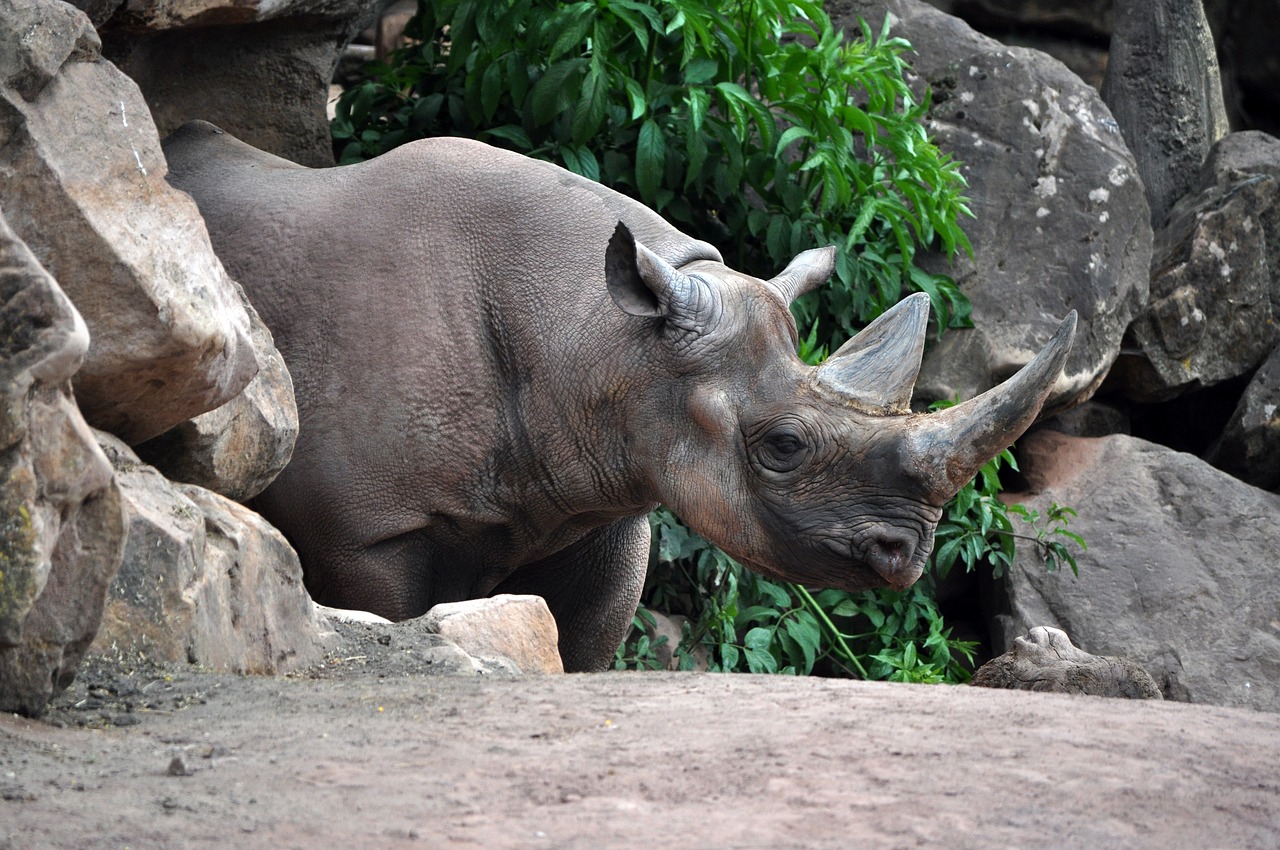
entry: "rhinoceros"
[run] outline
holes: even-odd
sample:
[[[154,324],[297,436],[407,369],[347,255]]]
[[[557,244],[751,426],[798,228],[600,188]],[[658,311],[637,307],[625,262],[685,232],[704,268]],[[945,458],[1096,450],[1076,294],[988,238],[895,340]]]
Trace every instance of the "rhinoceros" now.
[[[834,249],[807,250],[769,281],[727,268],[715,247],[682,234],[640,203],[560,168],[472,141],[442,137],[407,144],[369,162],[325,169],[306,168],[255,149],[207,123],[194,121],[164,141],[171,184],[192,194],[205,218],[215,250],[263,317],[294,378],[301,427],[293,459],[253,505],[296,546],[312,596],[326,605],[367,610],[395,620],[419,616],[434,604],[501,593],[540,594],[556,619],[566,670],[604,669],[629,626],[644,581],[650,532],[645,516],[660,502],[744,564],[766,576],[851,590],[909,586],[920,576],[944,502],[1034,420],[1062,369],[1076,326],[1072,313],[1037,357],[1007,382],[968,402],[932,415],[912,414],[909,404],[926,334],[928,298],[911,295],[815,368],[799,360],[791,300],[830,279]]]

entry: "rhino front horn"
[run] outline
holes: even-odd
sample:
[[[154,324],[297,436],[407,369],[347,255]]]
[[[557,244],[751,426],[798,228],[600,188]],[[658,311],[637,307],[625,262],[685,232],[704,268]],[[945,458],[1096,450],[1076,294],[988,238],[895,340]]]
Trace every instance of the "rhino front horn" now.
[[[917,469],[926,474],[936,495],[942,502],[950,498],[977,473],[984,464],[1015,441],[1035,420],[1061,373],[1074,338],[1078,317],[1073,309],[1063,321],[1050,341],[1033,360],[1007,381],[964,403],[932,414],[913,417],[910,423],[909,449]]]

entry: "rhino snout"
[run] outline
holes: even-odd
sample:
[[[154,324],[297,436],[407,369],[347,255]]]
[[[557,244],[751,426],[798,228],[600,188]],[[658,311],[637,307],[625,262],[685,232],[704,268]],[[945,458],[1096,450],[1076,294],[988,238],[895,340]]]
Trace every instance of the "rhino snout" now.
[[[864,545],[864,556],[866,563],[892,587],[897,590],[904,590],[918,579],[922,571],[922,566],[916,563],[916,542],[913,535],[899,529],[887,528],[874,532]]]

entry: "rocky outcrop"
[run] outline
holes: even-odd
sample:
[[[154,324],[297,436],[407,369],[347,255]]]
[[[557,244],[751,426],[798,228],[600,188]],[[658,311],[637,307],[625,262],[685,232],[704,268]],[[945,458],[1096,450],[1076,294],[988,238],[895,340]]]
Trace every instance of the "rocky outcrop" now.
[[[54,280],[0,216],[0,711],[40,714],[51,697],[65,688],[72,680],[82,656],[98,628],[107,587],[119,565],[124,547],[123,518],[119,493],[108,464],[72,399],[70,382],[89,346],[89,335],[80,316]]]
[[[1210,447],[1205,459],[1220,469],[1254,486],[1280,493],[1280,349],[1276,349],[1253,376],[1221,435]]]
[[[298,432],[298,415],[290,374],[265,325],[237,286],[251,323],[250,336],[261,369],[245,390],[221,407],[201,415],[135,447],[139,456],[172,480],[197,485],[237,501],[246,501],[264,490],[286,466],[291,457]]]
[[[984,687],[1137,699],[1159,699],[1162,695],[1154,680],[1137,664],[1127,659],[1092,655],[1074,646],[1066,633],[1051,627],[1034,627],[1025,635],[1014,639],[1013,646],[1008,652],[987,662],[975,672],[969,684]]]
[[[540,596],[500,594],[489,598],[436,605],[420,618],[410,621],[420,623],[426,630],[446,637],[472,656],[499,656],[510,658],[523,673],[563,673],[564,669],[558,650],[558,632],[556,624],[544,600]]]
[[[138,459],[121,441],[104,434],[98,436],[116,471],[127,515],[127,542],[121,567],[113,583],[95,651],[133,653],[160,662],[184,661],[219,670],[254,673],[283,673],[316,662],[324,652],[324,624],[303,586],[299,559],[280,534],[247,508],[199,487],[172,483]]]
[[[0,177],[4,185],[4,216],[74,303],[89,327],[91,346],[75,381],[76,399],[88,422],[136,444],[196,415],[218,407],[240,392],[259,369],[249,338],[249,322],[231,282],[212,251],[202,219],[190,198],[165,183],[166,166],[149,112],[135,84],[98,55],[98,40],[86,16],[55,0],[0,1],[0,146]]]
[[[929,270],[951,274],[972,301],[975,329],[948,331],[926,356],[916,388],[916,403],[955,397],[969,398],[991,387],[1027,363],[1071,308],[1080,314],[1079,330],[1062,378],[1046,406],[1050,412],[1085,400],[1096,388],[1119,353],[1124,331],[1147,298],[1151,240],[1147,206],[1134,162],[1112,116],[1095,91],[1053,59],[1037,51],[1004,46],[917,0],[847,0],[827,7],[846,32],[857,32],[852,13],[876,22],[891,12],[894,34],[906,37],[916,50],[912,69],[934,93],[929,128],[940,148],[962,162],[975,219],[962,222],[974,249],[974,258],[958,257],[952,266],[940,255],[920,260]]]
[[[373,19],[386,0],[147,0],[118,6],[100,25],[106,55],[139,84],[164,135],[192,119],[207,119],[257,147],[311,167],[334,164],[326,111],[329,85],[344,45]],[[75,0],[86,5],[102,0]]]
[[[1098,654],[1130,657],[1153,676],[1168,699],[1280,711],[1280,635],[1275,612],[1280,609],[1280,585],[1274,580],[1277,531],[1280,527],[1280,497],[1242,483],[1194,457],[1123,435],[1083,440],[1043,430],[1021,440],[1019,454],[1030,488],[1024,504],[1042,512],[1053,502],[1075,506],[1080,512],[1070,528],[1087,539],[1089,550],[1080,557],[1078,578],[1067,571],[1047,573],[1031,547],[1020,547],[1016,561],[998,588],[993,644],[996,652],[1008,651],[1015,637],[1040,624],[1062,629]]]
[[[1149,306],[1136,319],[1131,330],[1133,354],[1120,358],[1115,377],[1130,398],[1140,401],[1159,401],[1251,373],[1280,341],[1280,204],[1280,140],[1260,132],[1227,135],[1213,150],[1192,192],[1178,201],[1156,239]]]
[[[1108,68],[1101,92],[1136,160],[1138,172],[1146,188],[1152,224],[1158,227],[1175,203],[1192,187],[1210,148],[1229,131],[1214,43],[1201,0],[1115,0]]]
[[[1113,0],[1070,0],[1061,3],[1042,0],[928,0],[932,5],[956,15],[984,33],[1012,45],[1035,47],[1056,56],[1092,85],[1100,89],[1107,66],[1109,41],[1114,23]],[[1280,31],[1280,7],[1272,0],[1203,0],[1204,13],[1216,44],[1217,60],[1223,88],[1223,99],[1232,130],[1253,129],[1276,133],[1280,128],[1280,57],[1274,49],[1273,33]],[[1187,16],[1198,2],[1173,11]],[[1149,4],[1138,4],[1140,12],[1152,9]],[[1186,44],[1174,46],[1174,50],[1186,50]]]

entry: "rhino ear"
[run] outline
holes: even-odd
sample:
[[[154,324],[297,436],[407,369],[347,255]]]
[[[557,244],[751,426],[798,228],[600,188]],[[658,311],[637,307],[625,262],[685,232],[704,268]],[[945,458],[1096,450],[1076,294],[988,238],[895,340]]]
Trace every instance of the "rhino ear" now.
[[[789,305],[798,297],[814,289],[829,280],[835,269],[837,250],[834,246],[825,248],[808,250],[796,256],[780,274],[767,282],[779,295],[785,304]]]
[[[607,246],[605,262],[605,273],[608,292],[614,303],[622,310],[630,315],[642,317],[669,317],[691,298],[693,283],[683,274],[635,240],[628,228],[619,222]]]
[[[930,304],[929,297],[923,293],[915,293],[892,307],[850,340],[818,368],[817,381],[846,399],[878,412],[903,414],[908,411],[923,352]]]

